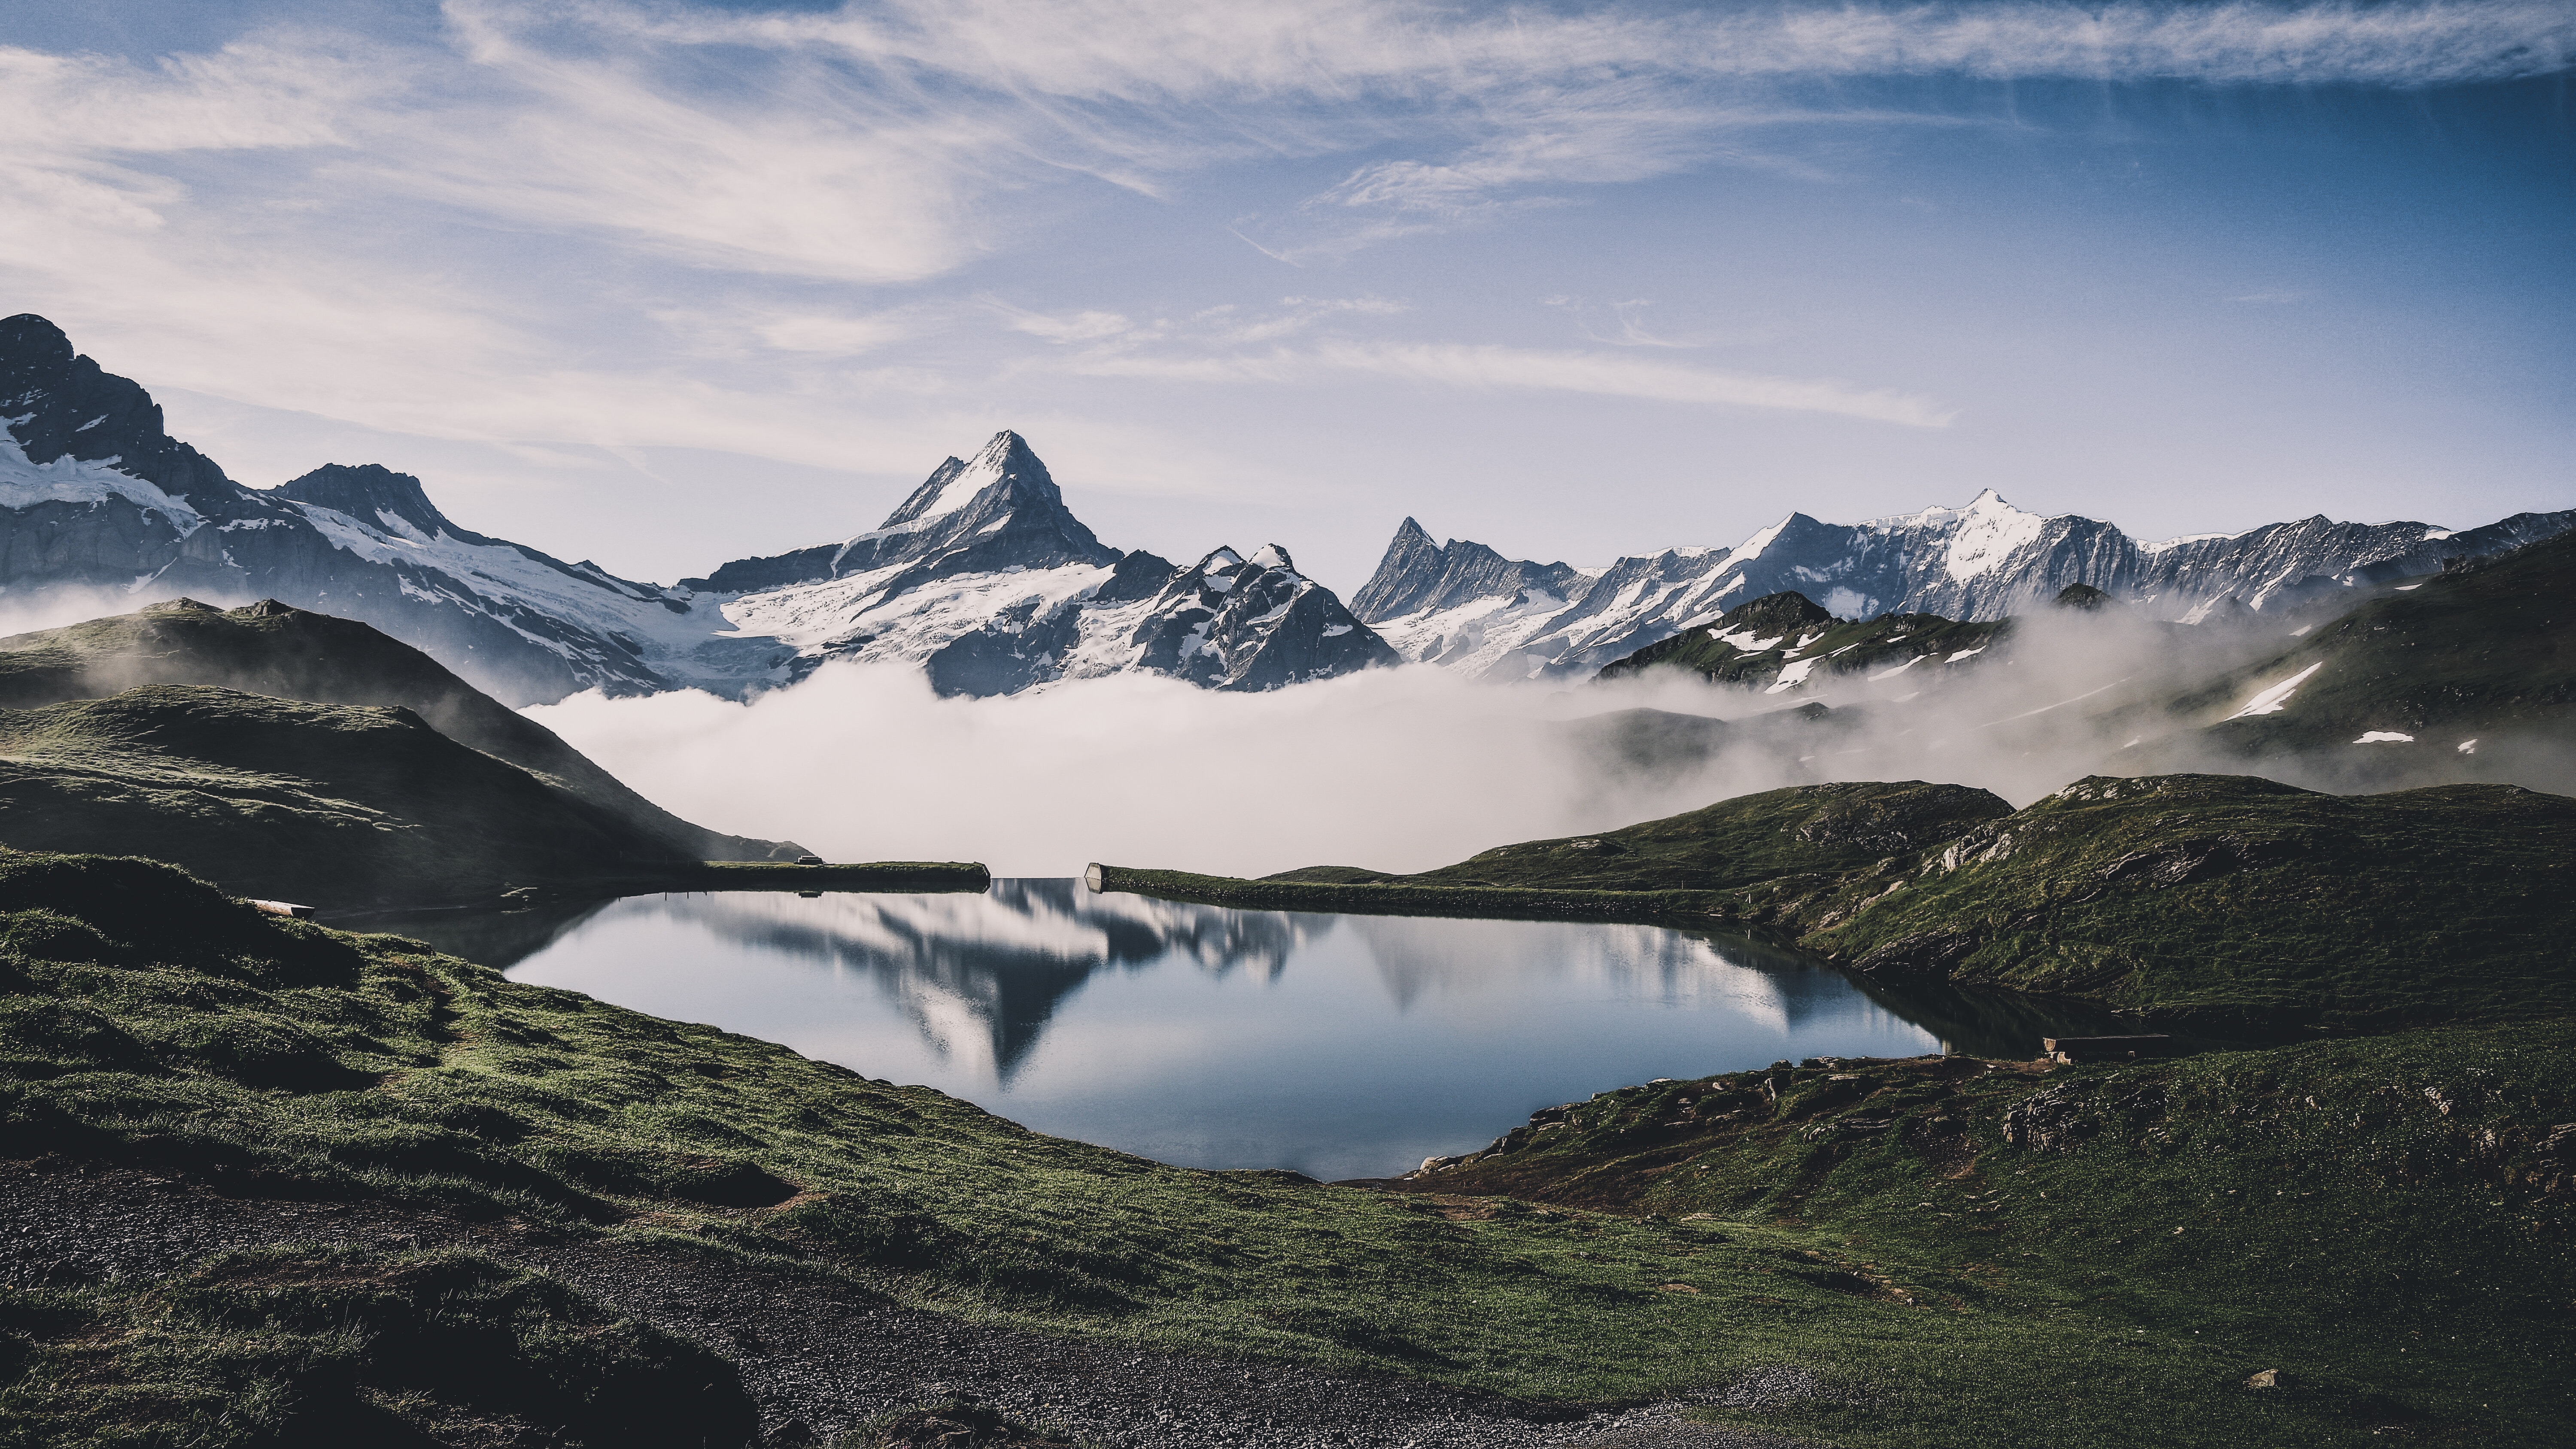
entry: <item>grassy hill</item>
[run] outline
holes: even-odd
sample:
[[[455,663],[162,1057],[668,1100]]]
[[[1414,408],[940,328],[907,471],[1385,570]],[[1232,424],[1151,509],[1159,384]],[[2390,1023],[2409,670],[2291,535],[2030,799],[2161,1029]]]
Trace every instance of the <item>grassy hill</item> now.
[[[694,860],[794,859],[802,846],[726,835],[691,824],[650,803],[546,729],[475,689],[429,656],[367,625],[266,601],[227,611],[182,598],[129,614],[0,639],[0,709],[24,709],[109,696],[142,685],[199,685],[310,703],[404,708],[450,739],[526,770]]]
[[[2455,785],[2368,796],[2333,796],[2251,777],[2183,775],[2134,779],[2091,777],[2017,812],[1985,792],[1918,783],[1790,786],[1594,837],[1516,843],[1435,871],[1399,876],[1348,867],[1314,867],[1252,882],[1108,869],[1104,886],[1279,908],[1575,915],[1758,927],[1880,979],[1992,986],[2084,999],[2121,1010],[2222,1023],[2363,1025],[2506,1017],[2576,1001],[2576,800],[2500,785]]]
[[[2565,1030],[2454,1034],[2379,1056],[2349,1045],[2190,1063],[2188,1080],[2085,1069],[2045,1078],[1945,1063],[1940,1082],[1776,1069],[1773,1108],[1749,1080],[1644,1087],[1578,1106],[1561,1137],[1564,1192],[1526,1173],[1497,1201],[1486,1163],[1426,1182],[1440,1195],[1321,1188],[1287,1174],[1194,1172],[1032,1133],[927,1088],[898,1088],[775,1046],[527,985],[398,938],[353,936],[263,915],[150,861],[0,854],[0,1156],[121,1165],[259,1197],[392,1203],[552,1236],[671,1244],[746,1266],[796,1264],[934,1311],[1108,1343],[1324,1365],[1574,1407],[1691,1394],[1859,1449],[1999,1443],[2361,1445],[2386,1421],[2538,1444],[2563,1421],[2567,1207],[2551,1122],[2574,1116]],[[0,1444],[459,1442],[431,1430],[514,1416],[539,1442],[736,1443],[745,1410],[718,1351],[658,1335],[550,1282],[469,1254],[322,1254],[284,1244],[139,1280],[0,1292]],[[2243,1240],[2226,1188],[2295,1190]],[[2285,1368],[2286,1391],[2247,1392],[2246,1374]],[[2275,1255],[2247,1274],[2230,1260],[2242,1241]]]
[[[680,850],[512,765],[457,743],[406,709],[309,704],[198,686],[145,686],[112,696],[29,710],[0,710],[0,838],[24,848],[148,855],[170,861],[245,895],[286,898],[327,907],[496,897],[505,889],[604,876],[669,874],[696,864]]]
[[[1342,880],[1405,885],[1631,891],[1680,890],[1725,891],[1773,881],[1835,879],[1872,861],[1949,840],[1982,822],[2011,814],[2010,805],[1987,791],[1919,782],[1841,783],[1776,790],[1726,800],[1702,809],[1595,835],[1526,842],[1487,850],[1459,864],[1404,876],[1333,866],[1267,876],[1272,881]]]
[[[2183,775],[2140,779],[2089,777],[2004,819],[1985,823],[1909,866],[1844,883],[1830,898],[1775,906],[1807,945],[1883,977],[1915,975],[2080,997],[2164,1016],[2214,1015],[2353,1026],[2506,1017],[2576,1001],[2576,800],[2499,785],[2454,785],[2367,796],[2332,796],[2248,777]]]

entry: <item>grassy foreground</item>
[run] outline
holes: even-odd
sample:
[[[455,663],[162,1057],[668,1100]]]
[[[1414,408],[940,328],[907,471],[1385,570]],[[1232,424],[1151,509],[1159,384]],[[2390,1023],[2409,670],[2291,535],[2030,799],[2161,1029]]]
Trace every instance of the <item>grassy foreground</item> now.
[[[772,1045],[526,985],[395,937],[358,937],[258,914],[168,867],[140,860],[0,854],[0,1153],[129,1164],[254,1194],[363,1198],[844,1273],[898,1300],[970,1318],[1197,1353],[1291,1360],[1489,1390],[1531,1401],[1613,1403],[1694,1391],[1788,1365],[1854,1402],[1794,1410],[1840,1444],[2358,1444],[2397,1414],[2526,1442],[2566,1404],[2548,1355],[2564,1349],[2564,1205],[2536,1172],[2576,1068],[2564,1029],[2409,1039],[2189,1064],[2239,1074],[2231,1091],[2167,1090],[2164,1111],[2074,1154],[2001,1135],[2010,1092],[2107,1082],[2063,1113],[2137,1112],[2127,1078],[2086,1068],[2058,1078],[1982,1077],[1929,1148],[1885,1132],[1808,1140],[1797,1116],[1685,1177],[1658,1161],[1668,1198],[1522,1185],[1515,1200],[1322,1188],[1287,1174],[1187,1171],[1032,1133],[930,1089],[895,1087]],[[469,1259],[377,1259],[345,1269],[287,1249],[149,1283],[0,1296],[7,1420],[28,1444],[267,1444],[287,1430],[202,1414],[210,1395],[251,1396],[311,1434],[358,1410],[433,1422],[476,1413],[568,1424],[642,1375],[720,1386],[720,1367],[554,1288]],[[2175,1194],[2198,1182],[2311,1192],[2271,1237],[2283,1267],[2253,1295],[2187,1234]],[[330,1336],[352,1326],[456,1333],[544,1372],[406,1382]],[[1943,1232],[1910,1203],[2017,1183],[2025,1169],[2053,1192]],[[1659,1083],[1584,1132],[1662,1134],[1675,1087]],[[1786,1074],[1790,1103],[1844,1092],[1826,1073]],[[2290,1392],[2246,1391],[2242,1378],[2266,1366],[2292,1369]],[[2484,1158],[2433,1151],[2482,1131],[2509,1145]],[[2460,1104],[2425,1137],[2426,1084]],[[424,1328],[420,1305],[461,1305]]]

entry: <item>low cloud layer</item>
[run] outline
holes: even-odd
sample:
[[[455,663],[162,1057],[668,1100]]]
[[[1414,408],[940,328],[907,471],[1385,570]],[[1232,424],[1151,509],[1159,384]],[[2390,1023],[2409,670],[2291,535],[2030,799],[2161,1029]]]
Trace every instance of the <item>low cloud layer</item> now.
[[[1708,685],[1682,676],[1580,687],[1478,685],[1425,666],[1375,672],[1268,694],[1217,694],[1146,676],[1085,681],[1011,699],[937,699],[913,668],[829,665],[806,683],[743,705],[696,693],[616,701],[590,694],[528,712],[659,803],[720,830],[797,840],[833,859],[973,859],[1005,875],[1070,875],[1090,861],[1251,876],[1320,863],[1412,872],[1454,862],[1496,844],[1614,828],[1762,789],[1829,780],[1921,778],[1987,787],[2020,806],[2092,771],[2121,772],[2172,725],[2133,709],[2277,646],[2272,636],[2193,631],[2115,615],[2037,616],[1979,661],[1928,659],[1899,674],[1831,676],[1815,694]],[[2197,758],[2168,744],[2157,767],[2247,770],[2245,763]],[[2285,761],[2271,771],[2333,785],[2326,767]],[[1822,720],[1794,712],[1819,697],[1832,705]]]

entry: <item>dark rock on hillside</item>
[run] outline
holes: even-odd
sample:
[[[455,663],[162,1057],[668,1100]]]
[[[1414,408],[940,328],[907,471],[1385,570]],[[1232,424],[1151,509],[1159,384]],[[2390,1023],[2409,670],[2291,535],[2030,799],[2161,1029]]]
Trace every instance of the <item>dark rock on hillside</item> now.
[[[1609,681],[1660,669],[1688,671],[1713,682],[1742,683],[1772,680],[1771,694],[1806,685],[1820,670],[1827,676],[1886,670],[1941,655],[1957,660],[1972,658],[2011,633],[2012,621],[1963,623],[1927,614],[1884,614],[1866,621],[1840,620],[1799,593],[1785,592],[1750,601],[1720,616],[1718,620],[1648,646],[1603,668],[1598,678]]]
[[[457,528],[429,499],[419,479],[372,464],[352,466],[327,464],[274,490],[276,496],[319,505],[361,520],[374,519],[407,526],[426,538],[445,533],[468,541],[483,542],[483,536]]]

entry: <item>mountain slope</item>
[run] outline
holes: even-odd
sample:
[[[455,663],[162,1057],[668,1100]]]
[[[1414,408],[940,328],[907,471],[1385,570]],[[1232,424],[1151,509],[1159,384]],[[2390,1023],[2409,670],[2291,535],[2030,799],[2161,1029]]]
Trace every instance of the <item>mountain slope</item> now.
[[[2229,606],[2267,613],[2313,607],[2356,589],[2441,569],[2446,559],[2488,556],[2576,529],[2576,510],[2524,515],[2459,533],[2419,523],[2351,524],[2315,517],[2242,532],[2141,544],[2097,519],[2027,514],[1989,490],[1967,505],[1840,526],[1795,512],[1733,549],[1681,549],[1623,560],[1598,574],[1500,559],[1482,546],[1457,540],[1438,547],[1408,518],[1369,583],[1358,594],[1361,615],[1406,658],[1494,678],[1585,678],[1619,658],[1708,622],[1748,600],[1794,590],[1843,618],[1918,612],[1966,622],[1994,621],[2050,600],[2078,584],[2133,601],[2153,618],[2195,622]],[[1556,594],[1538,580],[1555,580],[1568,592]]]
[[[671,687],[670,661],[685,660],[687,678],[741,686],[767,676],[776,648],[718,637],[726,627],[712,609],[692,619],[688,598],[457,528],[428,506],[417,480],[379,468],[324,468],[273,491],[247,488],[164,430],[161,411],[138,384],[105,372],[44,318],[23,314],[0,322],[0,573],[13,598],[68,588],[149,598],[182,595],[243,602],[265,597],[364,621],[435,655],[477,686],[511,704],[551,700],[585,687],[630,693]]]
[[[724,835],[686,822],[644,799],[547,730],[486,696],[423,653],[362,623],[296,610],[270,600],[227,612],[184,599],[130,614],[0,639],[0,708],[22,710],[115,694],[142,685],[198,685],[321,704],[402,707],[451,740],[526,770],[691,860],[757,860],[791,858],[804,852],[798,845]]]
[[[1905,675],[1922,662],[1963,663],[2008,637],[2013,620],[1965,624],[1929,614],[1884,614],[1866,621],[1839,620],[1797,592],[1768,595],[1736,607],[1704,627],[1696,626],[1603,667],[1597,677],[1606,680],[1637,676],[1651,669],[1686,670],[1713,683],[1741,684],[1769,680],[1765,694],[1777,694],[1803,685],[1818,668],[1835,675],[1864,670],[1872,681]]]
[[[2171,701],[2168,716],[2198,728],[2193,744],[2241,758],[2268,758],[2296,751],[2350,754],[2359,749],[2384,758],[2394,767],[2420,765],[2419,755],[2495,754],[2519,744],[2576,741],[2576,533],[2410,584],[2304,633],[2299,643]]]
[[[272,490],[246,488],[163,430],[162,414],[139,385],[104,372],[46,319],[23,314],[0,322],[0,591],[22,599],[67,590],[142,600],[183,594],[235,603],[264,598],[368,623],[424,651],[506,705],[553,701],[585,688],[621,695],[694,687],[734,698],[793,682],[833,658],[922,665],[955,648],[933,671],[948,693],[989,693],[1090,674],[1144,669],[1228,689],[1263,689],[1394,660],[1335,598],[1285,564],[1264,591],[1298,597],[1285,616],[1213,607],[1198,646],[1149,650],[1141,616],[1110,625],[1085,618],[1093,601],[1125,605],[1182,586],[1189,571],[1104,546],[1068,509],[1045,466],[1016,433],[1000,432],[972,460],[949,458],[876,528],[841,541],[727,564],[677,587],[635,582],[458,526],[433,504],[418,479],[377,466],[327,465]],[[1042,613],[1047,645],[1032,651],[1021,637]]]
[[[621,878],[669,878],[697,864],[692,857],[512,765],[452,741],[405,708],[317,705],[198,686],[152,685],[35,709],[0,710],[0,840],[18,849],[144,855],[174,863],[236,894],[289,899],[329,909],[493,899],[509,888]]]

